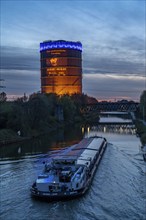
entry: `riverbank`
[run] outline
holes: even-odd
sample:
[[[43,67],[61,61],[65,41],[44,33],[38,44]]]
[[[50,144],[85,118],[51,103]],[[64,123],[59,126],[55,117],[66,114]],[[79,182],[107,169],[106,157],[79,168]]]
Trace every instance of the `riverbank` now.
[[[1,129],[0,132],[0,147],[16,143],[23,142],[28,141],[26,140],[31,140],[35,139],[42,138],[42,136],[52,136],[52,133],[56,132],[55,133],[57,134],[61,132],[65,132],[66,134],[66,130],[68,131],[70,130],[72,134],[75,131],[73,130],[81,129],[82,126],[86,126],[82,123],[73,123],[75,124],[70,123],[66,124],[62,122],[61,124],[61,122],[51,127],[45,128],[43,131],[39,130],[34,130],[29,133],[29,136],[20,136],[14,131],[10,129]]]
[[[51,128],[49,127],[43,130],[44,131],[35,130],[31,131],[28,136],[21,136],[21,133],[17,133],[11,129],[1,129],[0,132],[0,146],[2,146],[15,143],[22,142],[28,140],[29,140],[40,137],[40,136],[45,135],[54,131],[58,129],[64,128],[63,127],[63,123],[62,125],[61,123]]]

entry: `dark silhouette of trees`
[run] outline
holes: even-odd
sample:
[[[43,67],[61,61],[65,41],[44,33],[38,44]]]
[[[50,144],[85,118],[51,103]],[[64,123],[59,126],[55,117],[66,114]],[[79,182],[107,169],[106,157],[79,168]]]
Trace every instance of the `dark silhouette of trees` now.
[[[144,90],[141,95],[140,98],[140,114],[142,119],[145,120],[146,120],[146,90]]]
[[[5,92],[1,92],[3,93],[0,93],[0,102],[5,102],[7,100],[7,96]]]
[[[49,94],[33,93],[29,98],[29,99],[24,96],[20,98],[13,102],[7,102],[9,101],[2,102],[2,107],[0,110],[0,129],[9,129],[13,131],[18,134],[19,130],[22,136],[34,136],[40,133],[47,132],[55,129],[61,126],[68,125],[74,125],[78,123],[89,123],[98,120],[97,114],[91,114],[85,115],[81,114],[80,109],[83,104],[87,104],[91,102],[95,102],[95,99],[86,95],[81,95],[75,94],[71,96],[67,95],[59,96],[55,94]],[[2,95],[5,97],[5,94]]]

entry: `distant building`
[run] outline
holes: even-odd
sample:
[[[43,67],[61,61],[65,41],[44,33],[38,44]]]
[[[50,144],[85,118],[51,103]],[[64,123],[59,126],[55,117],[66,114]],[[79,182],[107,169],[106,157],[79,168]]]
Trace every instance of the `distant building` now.
[[[59,41],[45,41],[41,43],[40,44],[41,66],[41,92],[44,93],[55,93],[59,95],[67,94],[82,93],[82,44],[79,42],[73,42],[61,40],[57,40]]]

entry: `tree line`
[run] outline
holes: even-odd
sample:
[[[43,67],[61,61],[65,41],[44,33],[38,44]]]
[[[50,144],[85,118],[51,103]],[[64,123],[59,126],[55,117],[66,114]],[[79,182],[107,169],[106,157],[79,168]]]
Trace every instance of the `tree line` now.
[[[0,129],[2,130],[7,129],[19,134],[24,137],[30,136],[34,136],[44,132],[48,132],[50,130],[56,129],[62,126],[80,124],[86,124],[91,123],[97,121],[98,123],[99,118],[98,114],[91,114],[85,115],[80,113],[80,107],[85,104],[93,103],[97,103],[97,100],[84,94],[74,94],[71,96],[67,95],[59,96],[55,94],[48,94],[34,93],[29,96],[29,98],[24,95],[23,97],[19,98],[13,102],[7,101],[6,94],[1,95],[1,99],[0,106],[1,104],[0,113]]]
[[[140,98],[140,117],[144,120],[146,121],[146,90],[144,90],[141,95]]]

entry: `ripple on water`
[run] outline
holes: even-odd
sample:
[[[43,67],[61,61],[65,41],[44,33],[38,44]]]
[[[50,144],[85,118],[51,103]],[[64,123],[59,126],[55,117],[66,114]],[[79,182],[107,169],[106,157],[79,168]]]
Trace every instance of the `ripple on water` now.
[[[1,190],[1,220],[15,220],[19,219],[24,220],[28,219],[33,220],[48,220],[46,219],[55,220],[82,220],[138,220],[144,220],[145,214],[144,205],[146,201],[145,178],[146,178],[145,167],[145,163],[139,159],[135,149],[130,152],[131,146],[124,148],[125,144],[125,140],[123,146],[117,144],[119,139],[116,139],[116,143],[108,146],[96,173],[91,186],[86,195],[78,199],[65,202],[59,202],[47,203],[38,201],[31,198],[30,195],[29,189],[34,180],[42,170],[43,166],[42,162],[44,158],[30,158],[14,162],[8,161],[8,163],[1,166],[1,177],[2,183],[0,184]]]

